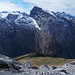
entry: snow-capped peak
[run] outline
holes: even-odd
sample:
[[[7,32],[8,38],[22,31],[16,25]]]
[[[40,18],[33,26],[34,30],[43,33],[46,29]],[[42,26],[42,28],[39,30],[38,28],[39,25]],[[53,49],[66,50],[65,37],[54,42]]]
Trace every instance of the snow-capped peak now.
[[[0,18],[5,18],[7,22],[11,22],[12,21],[16,23],[14,24],[20,25],[24,25],[28,27],[32,27],[31,26],[38,28],[40,31],[40,28],[34,19],[23,13],[18,11],[6,12],[8,11],[4,11],[0,12]],[[11,25],[10,24],[10,26],[11,26]]]

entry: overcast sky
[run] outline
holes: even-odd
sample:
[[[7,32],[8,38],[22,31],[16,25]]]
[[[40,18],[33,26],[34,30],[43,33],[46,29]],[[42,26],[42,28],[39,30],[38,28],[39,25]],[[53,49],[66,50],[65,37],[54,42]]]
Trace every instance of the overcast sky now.
[[[75,0],[0,0],[0,11],[17,11],[15,10],[20,11],[25,11],[26,13],[30,13],[29,12],[34,6],[38,6],[43,8],[44,9],[51,11],[53,11],[57,12],[57,11],[61,12],[65,11],[63,12],[69,13],[73,15],[75,15]]]

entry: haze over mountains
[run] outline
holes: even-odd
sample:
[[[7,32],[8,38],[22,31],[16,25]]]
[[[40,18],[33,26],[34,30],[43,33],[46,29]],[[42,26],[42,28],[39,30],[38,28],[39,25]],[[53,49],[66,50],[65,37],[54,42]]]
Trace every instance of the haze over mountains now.
[[[32,10],[31,9],[30,15],[28,15],[24,12],[18,12],[20,11],[14,12],[16,11],[12,12],[0,12],[0,53],[6,55],[11,56],[9,57],[13,57],[29,53],[37,52],[42,53],[45,55],[47,55],[57,57],[71,58],[75,58],[75,17],[70,15],[71,14],[66,14],[65,12],[61,13],[62,12],[51,12],[44,10],[41,8],[35,6]]]

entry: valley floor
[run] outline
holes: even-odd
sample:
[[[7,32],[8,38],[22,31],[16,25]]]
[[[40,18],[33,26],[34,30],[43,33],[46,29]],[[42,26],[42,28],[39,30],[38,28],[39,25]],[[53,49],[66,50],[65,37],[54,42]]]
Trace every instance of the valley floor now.
[[[36,53],[31,53],[33,54],[28,54],[24,55],[14,58],[16,60],[22,63],[29,61],[30,62],[34,65],[38,67],[39,67],[44,64],[51,65],[61,66],[66,63],[68,63],[72,61],[75,61],[75,59],[69,59],[61,58],[47,57],[43,56],[45,57],[40,56],[42,57],[36,56],[35,57]]]

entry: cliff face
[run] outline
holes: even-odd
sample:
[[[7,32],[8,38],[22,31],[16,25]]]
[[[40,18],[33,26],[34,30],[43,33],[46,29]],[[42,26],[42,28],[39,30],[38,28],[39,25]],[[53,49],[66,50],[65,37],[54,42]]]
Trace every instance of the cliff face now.
[[[0,13],[0,53],[6,55],[7,55],[11,57],[13,57],[21,55],[28,53],[36,52],[36,44],[35,39],[36,29],[38,29],[38,26],[35,20],[30,17],[25,13],[15,12],[7,13],[9,12],[3,13],[4,12]]]
[[[63,12],[63,13],[58,12],[54,13],[56,12],[51,12],[44,10],[41,8],[35,6],[31,11],[30,16],[34,18],[32,19],[35,19],[37,22],[40,28],[40,31],[38,33],[38,44],[41,50],[41,52],[47,55],[58,57],[64,57],[71,58],[75,58],[75,17],[74,17],[69,14],[67,14]]]

